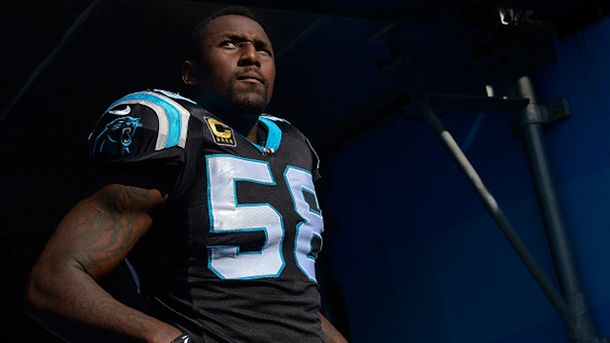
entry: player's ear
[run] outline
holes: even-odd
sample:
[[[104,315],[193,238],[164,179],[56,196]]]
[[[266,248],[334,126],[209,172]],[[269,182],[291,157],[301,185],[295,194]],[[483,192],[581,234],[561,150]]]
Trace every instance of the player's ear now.
[[[198,80],[196,70],[196,65],[192,62],[190,60],[186,60],[182,62],[181,71],[181,78],[184,84],[189,85],[196,85],[198,84]]]

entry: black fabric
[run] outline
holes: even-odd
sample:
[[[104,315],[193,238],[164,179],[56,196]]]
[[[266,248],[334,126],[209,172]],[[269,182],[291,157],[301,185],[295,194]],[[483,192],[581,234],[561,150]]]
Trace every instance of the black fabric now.
[[[146,297],[149,310],[152,315],[200,337],[203,342],[318,342],[322,340],[319,314],[320,302],[317,284],[306,276],[297,264],[294,251],[296,228],[304,222],[297,212],[284,174],[289,166],[308,171],[317,179],[317,158],[303,134],[285,121],[274,121],[283,133],[279,148],[273,154],[265,154],[234,129],[235,146],[219,144],[206,121],[211,118],[222,122],[222,114],[215,116],[186,100],[170,99],[189,111],[187,140],[184,147],[173,146],[159,149],[156,145],[158,134],[157,114],[152,109],[140,104],[134,106],[129,114],[134,118],[130,123],[119,122],[132,136],[128,147],[114,139],[101,145],[100,140],[107,134],[102,131],[117,117],[105,113],[91,136],[93,162],[103,171],[106,180],[115,181],[128,168],[129,184],[138,183],[138,171],[163,170],[142,177],[146,184],[154,183],[154,176],[159,175],[160,182],[170,195],[169,200],[155,215],[154,224],[130,254],[130,260],[140,275],[142,292]],[[268,204],[280,213],[283,226],[282,255],[285,265],[278,276],[250,279],[223,279],[209,268],[210,246],[239,246],[241,252],[257,252],[265,242],[266,237],[259,232],[230,233],[210,233],[210,212],[206,158],[223,155],[263,163],[267,163],[275,184],[235,181],[235,193],[239,205]],[[260,130],[258,134],[267,135],[267,130]],[[314,248],[321,246],[321,242],[314,242]],[[266,137],[260,137],[259,142],[264,144]]]

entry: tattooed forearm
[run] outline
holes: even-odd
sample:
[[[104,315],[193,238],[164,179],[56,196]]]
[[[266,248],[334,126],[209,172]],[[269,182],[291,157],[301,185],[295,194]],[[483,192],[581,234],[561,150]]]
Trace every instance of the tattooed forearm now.
[[[106,273],[119,264],[138,240],[148,229],[153,220],[147,212],[165,200],[158,191],[117,185],[112,185],[104,188],[91,197],[78,204],[62,221],[33,268],[26,292],[29,300],[37,307],[89,325],[151,342],[158,341],[168,342],[181,332],[169,325],[119,303],[107,293],[95,282],[96,278]]]
[[[28,291],[30,300],[39,307],[46,309],[74,321],[127,336],[134,337],[147,342],[167,342],[181,333],[178,329],[133,309],[127,307],[114,299],[95,283],[93,279],[76,268],[54,271],[54,277],[62,279],[61,290],[52,285],[43,284],[53,280],[49,278],[31,282],[30,288],[35,289]],[[87,340],[87,337],[80,337],[79,341]]]

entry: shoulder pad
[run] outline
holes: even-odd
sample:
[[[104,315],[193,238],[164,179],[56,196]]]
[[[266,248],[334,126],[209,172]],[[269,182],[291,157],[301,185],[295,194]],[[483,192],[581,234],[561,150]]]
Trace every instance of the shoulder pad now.
[[[129,113],[117,113],[125,105],[132,105],[136,104],[145,106],[151,109],[156,115],[158,122],[158,134],[155,146],[155,150],[159,150],[175,146],[185,147],[189,118],[190,120],[190,112],[172,98],[161,93],[150,91],[143,91],[129,94],[110,105],[105,114],[120,114],[125,115]]]
[[[168,97],[179,100],[183,100],[191,103],[195,105],[199,105],[193,100],[183,96],[178,93],[173,92],[165,90],[157,89],[153,89],[154,92],[157,92],[162,94]]]

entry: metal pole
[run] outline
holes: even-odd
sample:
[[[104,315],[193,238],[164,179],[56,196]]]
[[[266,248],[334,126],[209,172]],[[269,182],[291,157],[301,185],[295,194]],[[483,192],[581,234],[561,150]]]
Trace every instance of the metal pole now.
[[[531,253],[525,244],[521,239],[496,201],[492,194],[488,191],[480,177],[450,133],[447,131],[430,106],[427,104],[422,106],[422,110],[426,121],[439,136],[445,145],[456,160],[459,166],[474,187],[478,195],[507,239],[551,303],[565,322],[570,322],[572,315],[568,306],[555,286],[540,267]]]
[[[542,122],[532,117],[532,111],[535,111],[537,105],[531,80],[525,75],[518,80],[518,89],[519,95],[530,100],[529,108],[523,111],[521,119],[523,138],[530,164],[532,175],[542,212],[548,240],[561,291],[564,298],[571,308],[572,319],[567,322],[572,340],[576,342],[597,342],[597,335],[587,303],[579,279],[568,237],[566,231],[563,218],[548,162],[543,137]]]

